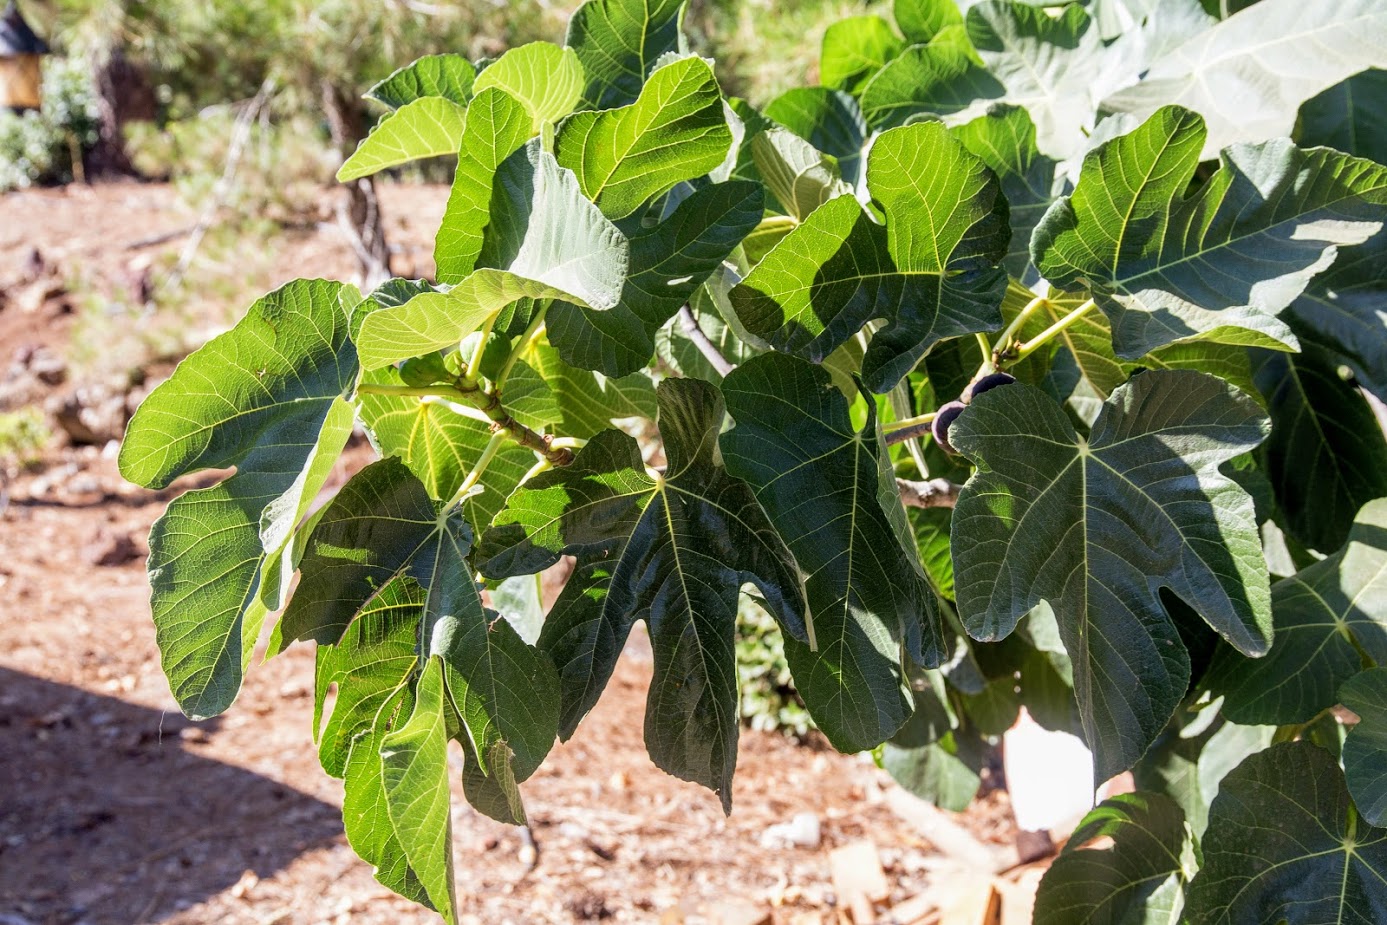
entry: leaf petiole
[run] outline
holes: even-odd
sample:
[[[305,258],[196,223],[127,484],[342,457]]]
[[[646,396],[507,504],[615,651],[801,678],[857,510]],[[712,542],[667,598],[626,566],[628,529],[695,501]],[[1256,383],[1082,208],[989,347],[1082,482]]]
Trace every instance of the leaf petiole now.
[[[1020,344],[1015,349],[1006,351],[1003,358],[1007,364],[1016,362],[1030,355],[1078,321],[1097,305],[1093,299],[1089,299],[1030,340]]]
[[[544,300],[538,308],[533,319],[522,334],[518,342],[507,358],[502,368],[495,379],[495,385],[499,389],[509,375],[515,365],[528,350],[533,343],[544,331],[546,315],[552,300]]]
[[[445,509],[452,509],[471,493],[472,489],[479,483],[486,470],[504,445],[512,436],[507,428],[497,426],[493,431],[492,435],[479,458],[465,478]]]

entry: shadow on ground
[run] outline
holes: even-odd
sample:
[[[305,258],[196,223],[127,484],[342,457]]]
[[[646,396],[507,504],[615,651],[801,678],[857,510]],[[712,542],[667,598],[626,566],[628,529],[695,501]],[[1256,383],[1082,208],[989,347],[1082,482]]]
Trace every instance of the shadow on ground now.
[[[235,885],[247,869],[266,878],[307,850],[341,836],[339,809],[255,773],[193,754],[184,739],[215,733],[215,722],[192,724],[177,714],[169,714],[0,668],[0,923],[15,915],[34,925],[128,925],[156,921]]]

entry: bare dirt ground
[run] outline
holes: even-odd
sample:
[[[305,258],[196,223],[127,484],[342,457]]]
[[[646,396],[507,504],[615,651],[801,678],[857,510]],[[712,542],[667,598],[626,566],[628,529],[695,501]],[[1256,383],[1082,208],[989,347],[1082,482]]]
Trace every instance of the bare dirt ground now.
[[[195,725],[177,714],[158,664],[143,568],[146,530],[172,494],[141,491],[120,481],[110,445],[50,448],[41,467],[18,478],[0,525],[0,924],[9,925],[384,923],[436,922],[438,918],[387,893],[355,857],[341,835],[341,784],[321,773],[311,738],[313,652],[305,644],[251,670],[239,702],[223,717]],[[650,661],[641,636],[633,642],[599,707],[523,789],[540,854],[531,870],[521,833],[477,815],[457,799],[453,823],[462,909],[468,922],[831,922],[840,920],[828,861],[833,848],[866,838],[876,846],[890,889],[882,907],[937,887],[946,870],[939,851],[885,805],[886,778],[866,759],[751,731],[743,733],[731,818],[725,818],[713,794],[660,773],[645,755],[640,730]],[[130,286],[132,254],[177,252],[179,239],[131,251],[128,245],[190,222],[168,187],[130,184],[0,196],[0,288],[19,275],[35,246],[47,262],[118,295]],[[32,306],[0,297],[0,371],[39,346],[62,357],[79,314],[60,292]],[[351,271],[347,247],[330,230],[281,235],[253,281],[264,291],[296,276],[343,276]],[[385,190],[391,235],[404,246],[397,273],[428,273],[427,244],[447,193],[437,187],[396,187]],[[996,791],[958,819],[982,841],[1010,846],[1014,831],[1004,791]],[[818,848],[763,848],[761,833],[803,811],[817,815],[824,835]],[[339,481],[369,457],[358,445],[338,472]]]

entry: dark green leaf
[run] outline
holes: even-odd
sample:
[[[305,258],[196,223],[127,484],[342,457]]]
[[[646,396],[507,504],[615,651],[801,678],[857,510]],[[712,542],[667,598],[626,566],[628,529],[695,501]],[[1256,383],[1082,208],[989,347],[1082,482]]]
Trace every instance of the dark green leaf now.
[[[998,266],[1010,239],[1005,202],[994,174],[935,122],[885,132],[873,143],[868,168],[868,187],[886,216],[883,228],[850,196],[830,200],[781,241],[731,294],[738,315],[749,331],[781,349],[820,363],[871,319],[884,318],[889,323],[875,332],[863,363],[863,378],[875,392],[888,392],[936,340],[997,327],[1001,320],[998,309],[1007,285],[1006,273]],[[943,209],[952,216],[947,226],[937,225],[929,218]]]
[[[961,812],[971,803],[979,788],[984,747],[976,732],[962,726],[948,702],[947,693],[937,672],[913,672],[912,693],[913,712],[903,727],[881,749],[881,765],[904,789],[946,810]]]
[[[728,474],[721,464],[716,439],[725,414],[718,390],[698,380],[667,380],[659,386],[660,429],[669,466],[662,477],[647,475],[634,439],[614,430],[599,434],[584,447],[571,465],[538,475],[513,495],[478,549],[483,573],[496,577],[538,571],[565,554],[577,555],[579,569],[541,637],[541,645],[560,668],[563,689],[562,728],[568,732],[595,702],[610,673],[615,656],[636,619],[648,620],[655,658],[655,675],[647,705],[645,741],[655,763],[672,774],[713,788],[729,808],[737,739],[737,692],[733,639],[739,587],[749,580],[760,588],[772,613],[797,637],[805,637],[807,617],[799,575],[793,560],[746,485]]]
[[[1345,543],[1360,507],[1375,498],[1387,496],[1387,441],[1370,405],[1354,385],[1339,376],[1334,355],[1316,344],[1305,343],[1300,355],[1255,351],[1256,383],[1267,399],[1274,429],[1265,447],[1266,466],[1288,533],[1303,544],[1323,552],[1331,552]]]
[[[1358,715],[1360,721],[1349,733],[1343,747],[1343,762],[1348,787],[1363,818],[1372,825],[1381,825],[1387,817],[1387,668],[1375,668],[1356,675],[1340,688],[1339,695],[1343,705]]]
[[[1356,156],[1369,158],[1380,163],[1387,163],[1387,114],[1379,104],[1387,93],[1387,70],[1371,68],[1344,80],[1308,100],[1300,107],[1296,137],[1298,142],[1306,146],[1325,145]]]
[[[1134,792],[1105,800],[1084,818],[1041,881],[1036,897],[1034,925],[1074,925],[1078,923],[1122,923],[1126,925],[1155,925],[1177,921],[1183,904],[1183,887],[1195,869],[1193,849],[1180,807],[1161,794]],[[1094,846],[1098,840],[1109,840],[1110,844]]]
[[[1031,248],[1038,269],[1052,283],[1068,291],[1088,290],[1112,322],[1116,354],[1130,360],[1172,342],[1196,337],[1231,343],[1296,346],[1291,330],[1276,316],[1335,258],[1335,246],[1362,242],[1376,231],[1387,196],[1387,168],[1327,149],[1300,150],[1286,139],[1230,148],[1221,155],[1220,169],[1195,193],[1185,196],[1199,163],[1206,131],[1199,115],[1176,107],[1163,107],[1137,130],[1107,142],[1087,156],[1074,194],[1056,201],[1036,229]]]
[[[1036,146],[1036,130],[1026,110],[1016,106],[997,106],[980,118],[951,129],[951,133],[973,154],[980,158],[999,176],[1002,191],[1008,202],[1011,240],[1004,266],[1013,277],[1021,278],[1030,264],[1030,239],[1033,231],[1051,202],[1055,175],[1055,161],[1041,154]]]
[[[1363,653],[1376,663],[1387,663],[1387,498],[1368,503],[1358,515],[1345,548],[1277,583],[1273,589],[1275,641],[1268,656],[1253,661],[1228,651],[1220,652],[1210,670],[1209,684],[1214,693],[1225,696],[1224,713],[1240,723],[1300,723],[1336,703],[1338,687],[1363,667]]]
[[[903,545],[897,523],[905,518],[884,449],[874,412],[860,431],[853,426],[844,394],[832,387],[828,372],[792,357],[768,353],[744,364],[727,376],[722,388],[735,426],[721,436],[720,444],[730,472],[748,482],[808,578],[806,592],[818,648],[791,637],[785,639],[785,653],[798,690],[817,725],[841,752],[871,749],[892,735],[910,715],[903,688],[902,649],[914,663],[934,668],[944,659],[944,628],[936,601],[912,548]]]
[[[1209,827],[1202,844],[1203,864],[1187,892],[1187,914],[1192,925],[1261,925],[1271,922],[1305,925],[1324,923],[1366,925],[1387,920],[1387,832],[1360,819],[1352,804],[1341,771],[1328,753],[1306,741],[1276,745],[1247,759],[1225,779],[1212,807]]]
[[[1317,341],[1338,353],[1354,372],[1360,384],[1381,400],[1387,401],[1387,271],[1387,229],[1376,234],[1364,244],[1342,250],[1331,267],[1313,280],[1304,293],[1291,305],[1286,317],[1293,331],[1303,340]]]
[[[765,115],[810,143],[820,151],[835,158],[843,180],[854,185],[859,178],[862,155],[867,133],[867,128],[857,101],[846,93],[822,87],[812,88],[794,88],[780,95],[766,107]]]
[[[861,103],[864,117],[871,128],[880,131],[903,125],[917,116],[946,116],[967,110],[978,102],[1000,98],[1005,89],[980,63],[966,36],[948,40],[942,34],[927,45],[915,45],[905,50],[871,79],[862,90]]]
[[[618,302],[610,311],[590,312],[560,301],[553,305],[547,318],[549,339],[567,364],[618,378],[646,367],[654,352],[654,338],[660,327],[690,299],[696,289],[715,271],[761,218],[763,198],[759,185],[739,180],[704,187],[683,200],[671,216],[656,226],[639,232],[630,238],[630,267]]]
[[[1039,390],[1019,383],[979,395],[950,429],[950,442],[980,467],[959,497],[952,525],[956,591],[960,615],[972,636],[985,640],[1004,638],[1042,599],[1051,603],[1074,668],[1074,680],[1086,739],[1094,752],[1099,780],[1131,767],[1165,726],[1188,687],[1189,657],[1157,591],[1164,586],[1189,603],[1223,636],[1248,654],[1262,654],[1270,643],[1270,595],[1251,498],[1216,467],[1261,442],[1267,424],[1255,403],[1215,378],[1188,371],[1154,371],[1139,375],[1108,398],[1087,440],[1079,437],[1059,406]]]

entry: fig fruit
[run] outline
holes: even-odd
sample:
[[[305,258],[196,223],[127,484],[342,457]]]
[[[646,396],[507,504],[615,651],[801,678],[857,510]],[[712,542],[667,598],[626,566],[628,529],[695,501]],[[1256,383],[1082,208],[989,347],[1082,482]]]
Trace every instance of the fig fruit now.
[[[932,433],[937,444],[948,453],[957,455],[957,452],[948,440],[948,432],[954,420],[968,407],[962,401],[951,401],[942,406],[938,411],[932,423]]]
[[[969,403],[979,395],[997,387],[1006,385],[1016,382],[1015,377],[1005,372],[995,372],[985,376],[973,383],[965,392],[961,400],[965,403]]]

